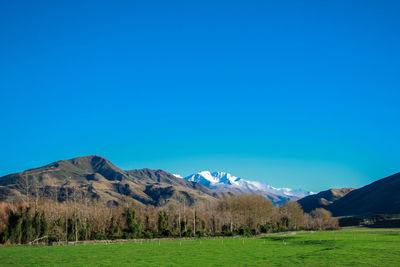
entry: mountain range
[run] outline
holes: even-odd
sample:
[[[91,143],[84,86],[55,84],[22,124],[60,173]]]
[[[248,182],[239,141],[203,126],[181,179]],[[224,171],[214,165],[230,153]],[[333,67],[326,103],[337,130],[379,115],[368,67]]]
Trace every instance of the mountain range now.
[[[213,191],[198,183],[187,181],[162,170],[139,169],[126,171],[119,168],[103,157],[97,156],[86,156],[67,160],[58,161],[42,167],[0,177],[0,201],[8,201],[15,202],[23,200],[27,194],[55,199],[54,200],[63,201],[74,196],[87,200],[95,199],[117,205],[127,202],[132,202],[138,204],[150,204],[156,206],[163,206],[169,203],[180,203],[185,202],[188,206],[197,203],[208,203],[224,197],[229,193]]]
[[[278,205],[295,200],[302,206],[305,212],[309,212],[317,208],[324,208],[332,212],[334,216],[369,216],[377,214],[400,214],[400,172],[384,178],[358,189],[351,188],[331,189],[314,194],[308,191],[285,188],[276,188],[266,184],[242,179],[225,172],[215,172],[203,171],[184,177],[161,170],[142,169],[128,170],[122,170],[103,157],[95,155],[57,161],[42,167],[32,169],[0,177],[0,201],[18,202],[27,200],[27,195],[31,198],[45,197],[61,202],[75,197],[82,201],[95,200],[106,202],[111,205],[118,205],[126,203],[134,203],[140,205],[164,206],[170,204],[184,203],[188,205],[214,203],[231,195],[244,193],[261,194],[270,199],[273,203]]]
[[[172,174],[161,170],[139,169],[125,171],[119,168],[103,157],[94,155],[58,161],[44,166],[5,176],[0,178],[0,201],[20,201],[28,194],[43,197],[50,197],[59,201],[64,201],[73,194],[86,199],[96,199],[117,205],[127,201],[148,205],[163,206],[169,203],[184,202],[190,205],[204,202],[212,202],[234,193],[246,193],[261,194],[269,198],[275,204],[282,204],[290,200],[296,200],[311,193],[305,191],[286,188],[275,188],[266,184],[244,180],[225,172],[215,172],[203,171],[184,178],[176,174]]]
[[[296,200],[314,193],[302,190],[296,190],[288,188],[276,188],[264,183],[253,181],[249,181],[232,175],[232,174],[225,172],[218,172],[202,171],[183,178],[188,181],[196,182],[210,189],[218,191],[227,192],[244,193],[259,194],[263,195],[271,200],[275,204],[279,205],[291,200]]]

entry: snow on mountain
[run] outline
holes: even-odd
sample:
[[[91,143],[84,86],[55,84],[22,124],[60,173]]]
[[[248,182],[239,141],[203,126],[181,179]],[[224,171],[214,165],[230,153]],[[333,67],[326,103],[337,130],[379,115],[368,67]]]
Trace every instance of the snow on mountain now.
[[[232,174],[225,172],[218,172],[202,171],[191,175],[184,178],[186,180],[196,182],[201,184],[211,189],[222,191],[231,191],[245,193],[255,193],[264,195],[272,200],[276,204],[281,204],[289,200],[293,200],[302,198],[309,195],[314,193],[302,190],[286,188],[276,188],[266,184],[254,181],[249,181],[232,175]]]
[[[183,177],[181,175],[177,174],[173,174],[174,177],[175,175],[175,177],[183,179]]]

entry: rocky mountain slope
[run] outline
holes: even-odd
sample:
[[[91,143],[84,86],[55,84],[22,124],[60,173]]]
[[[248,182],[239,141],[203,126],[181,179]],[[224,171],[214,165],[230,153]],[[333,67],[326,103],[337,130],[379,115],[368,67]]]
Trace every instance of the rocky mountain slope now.
[[[28,194],[31,198],[38,196],[61,201],[75,197],[82,201],[91,199],[95,199],[117,205],[126,202],[133,202],[139,204],[148,204],[160,206],[176,202],[184,202],[188,205],[205,202],[211,202],[223,197],[224,193],[213,191],[197,183],[178,178],[172,174],[161,170],[142,169],[126,171],[119,168],[103,157],[97,156],[87,156],[67,160],[63,160],[52,163],[43,167],[27,170],[23,172],[7,175],[0,178],[0,201],[10,201],[15,202],[25,200]]]

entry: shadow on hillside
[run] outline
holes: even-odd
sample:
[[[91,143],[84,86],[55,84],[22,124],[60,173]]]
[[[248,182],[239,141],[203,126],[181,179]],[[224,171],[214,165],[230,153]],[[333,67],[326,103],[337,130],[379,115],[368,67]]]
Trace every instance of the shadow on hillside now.
[[[281,241],[292,240],[296,238],[292,236],[269,236],[267,237],[263,237],[260,239],[265,239],[271,241]]]

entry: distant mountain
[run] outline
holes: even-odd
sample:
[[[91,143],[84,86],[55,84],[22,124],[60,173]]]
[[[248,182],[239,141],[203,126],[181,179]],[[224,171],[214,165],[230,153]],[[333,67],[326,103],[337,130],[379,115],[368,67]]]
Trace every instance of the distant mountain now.
[[[203,171],[191,175],[184,178],[185,180],[199,183],[210,189],[224,192],[247,193],[261,194],[271,199],[274,204],[282,204],[290,200],[295,200],[311,194],[313,193],[302,190],[296,190],[288,188],[276,188],[269,185],[258,182],[245,180],[246,179],[239,178],[229,173],[225,172],[217,172]]]
[[[317,194],[310,195],[303,198],[297,201],[302,207],[305,212],[310,212],[315,209],[318,208],[325,208],[325,209],[334,202],[338,200],[346,195],[350,192],[356,189],[352,188],[343,188],[341,189],[332,189],[324,191],[322,191]]]
[[[331,204],[329,208],[335,216],[349,216],[353,215],[362,216],[368,216],[378,214],[400,214],[400,173],[397,173],[388,177],[381,179],[359,189],[352,191],[343,197]]]
[[[197,183],[184,180],[162,170],[141,169],[126,171],[119,168],[103,157],[97,156],[87,156],[67,160],[63,160],[52,163],[43,167],[27,170],[23,172],[7,175],[0,178],[0,201],[9,201],[14,202],[26,199],[27,191],[30,196],[36,195],[62,201],[75,195],[82,199],[96,199],[113,204],[119,204],[127,202],[133,202],[139,204],[149,204],[157,206],[161,206],[171,203],[184,201],[188,206],[198,203],[215,201],[225,195],[224,193],[213,191]]]

